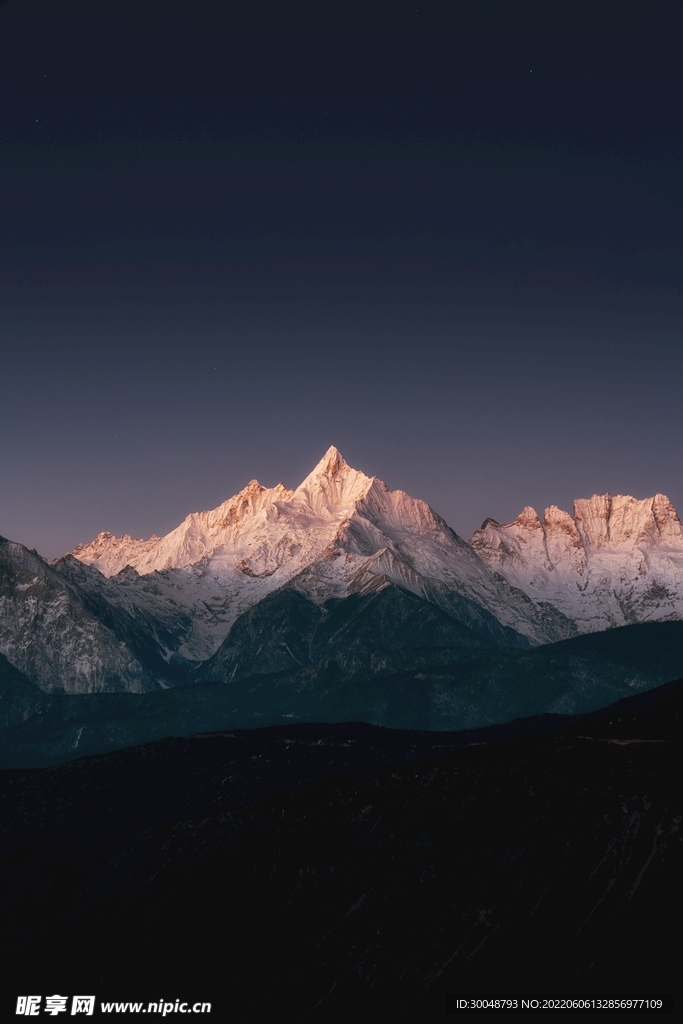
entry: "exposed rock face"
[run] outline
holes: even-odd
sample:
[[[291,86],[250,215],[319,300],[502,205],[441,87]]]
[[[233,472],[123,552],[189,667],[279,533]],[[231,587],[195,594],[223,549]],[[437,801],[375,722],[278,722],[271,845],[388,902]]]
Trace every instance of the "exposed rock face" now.
[[[127,644],[87,608],[80,593],[34,552],[1,538],[0,543],[0,653],[33,683],[48,692],[87,693],[122,690],[137,692],[154,689],[157,685]]]
[[[548,601],[576,623],[582,633],[636,622],[683,618],[683,528],[674,507],[665,495],[659,494],[641,501],[629,496],[598,495],[574,502],[573,516],[553,506],[545,510],[542,522],[532,508],[526,507],[514,522],[505,526],[488,519],[470,542],[485,563],[534,600]]]

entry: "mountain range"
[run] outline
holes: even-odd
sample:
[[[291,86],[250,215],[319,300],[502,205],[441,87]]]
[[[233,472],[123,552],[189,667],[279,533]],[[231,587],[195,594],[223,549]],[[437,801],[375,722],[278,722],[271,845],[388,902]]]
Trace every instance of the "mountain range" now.
[[[298,488],[264,487],[256,480],[213,510],[191,514],[167,536],[144,540],[104,533],[52,562],[19,544],[0,538],[0,715],[9,728],[59,706],[59,695],[151,694],[180,686],[201,687],[242,683],[235,709],[266,720],[275,713],[304,720],[316,706],[322,716],[351,714],[381,724],[364,684],[407,674],[428,692],[433,709],[418,727],[459,728],[464,720],[453,694],[461,679],[479,680],[468,700],[474,709],[465,722],[471,727],[560,708],[584,711],[683,674],[683,656],[678,666],[678,624],[683,618],[683,528],[675,510],[664,494],[648,499],[604,495],[575,501],[572,515],[553,506],[540,517],[529,507],[510,525],[487,519],[468,543],[425,503],[351,468],[332,446]],[[612,637],[584,650],[582,637],[658,623],[672,624],[661,652],[652,632],[641,635],[651,660],[628,668],[615,690],[620,664]],[[521,663],[547,674],[560,658],[564,688],[534,686],[535,702],[515,697]],[[490,693],[492,673],[508,695],[497,700],[498,711],[478,705],[477,688]],[[434,689],[431,670],[445,672],[446,683]],[[347,687],[360,686],[361,699],[348,699]],[[226,714],[230,696],[212,698]],[[73,718],[73,703],[59,721]],[[593,683],[585,657],[596,667]]]

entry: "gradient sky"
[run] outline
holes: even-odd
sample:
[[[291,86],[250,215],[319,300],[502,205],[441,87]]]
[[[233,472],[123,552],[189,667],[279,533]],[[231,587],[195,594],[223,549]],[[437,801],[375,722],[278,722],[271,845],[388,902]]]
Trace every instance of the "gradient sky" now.
[[[169,531],[190,511],[213,507],[256,477],[265,485],[299,483],[331,443],[356,467],[428,502],[466,538],[488,516],[508,522],[526,505],[571,507],[572,499],[606,491],[645,497],[662,490],[683,510],[682,178],[683,4],[677,2],[469,3],[180,3],[10,0],[0,6],[0,531],[52,558],[104,530],[141,536]]]

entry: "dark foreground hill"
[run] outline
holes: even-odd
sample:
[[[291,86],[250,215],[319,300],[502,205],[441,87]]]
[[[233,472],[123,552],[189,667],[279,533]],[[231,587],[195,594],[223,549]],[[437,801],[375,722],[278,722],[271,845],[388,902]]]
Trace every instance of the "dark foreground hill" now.
[[[0,767],[39,767],[171,736],[187,736],[201,732],[300,722],[363,722],[395,729],[458,730],[483,727],[543,713],[570,714],[589,712],[621,698],[683,676],[683,621],[633,625],[582,636],[528,650],[456,648],[379,649],[368,653],[343,655],[296,669],[224,682],[218,681],[150,693],[52,694],[7,692],[7,721],[16,723],[1,733]],[[3,683],[0,675],[0,709]]]
[[[427,1020],[442,1018],[444,994],[457,991],[670,992],[678,979],[683,877],[681,734],[683,681],[643,693],[592,715],[527,721],[465,735],[398,732],[360,724],[299,724],[156,743],[45,769],[0,773],[2,816],[0,951],[10,1000],[22,991],[91,992],[113,1000],[211,998],[221,1019],[234,1021]]]

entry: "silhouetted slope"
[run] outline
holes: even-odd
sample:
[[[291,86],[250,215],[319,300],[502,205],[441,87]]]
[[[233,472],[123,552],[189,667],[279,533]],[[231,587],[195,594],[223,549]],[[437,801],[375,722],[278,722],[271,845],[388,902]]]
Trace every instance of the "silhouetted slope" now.
[[[633,692],[651,688],[683,674],[683,622],[641,624],[576,638],[525,651],[466,648],[430,648],[379,650],[366,654],[338,654],[334,659],[283,672],[250,677],[229,684],[201,685],[146,694],[46,695],[36,715],[4,732],[0,756],[0,767],[35,767],[170,736],[188,736],[198,732],[271,725],[291,721],[362,721],[391,728],[453,730],[482,727],[542,713],[567,714],[589,712]]]
[[[523,637],[505,630],[490,616],[479,613],[480,632],[467,627],[434,605],[377,576],[373,582],[379,585],[371,592],[317,604],[292,588],[284,588],[269,595],[238,618],[218,651],[197,669],[196,678],[200,681],[230,682],[251,676],[299,668],[314,663],[327,661],[338,655],[354,656],[380,649],[404,650],[425,647],[461,647],[475,648],[505,646],[529,647]]]
[[[21,721],[24,717],[39,712],[41,705],[41,699],[44,695],[41,690],[7,660],[4,655],[0,654],[0,728],[4,729]]]
[[[34,772],[5,772],[0,776],[3,812],[1,954],[10,977],[41,979],[41,984],[120,993],[206,993],[236,1022],[274,1015],[281,1020],[352,1020],[365,1013],[435,1015],[445,992],[459,989],[605,991],[673,989],[678,977],[678,946],[670,931],[680,918],[683,859],[680,745],[683,681],[637,696],[595,714],[562,720],[553,734],[533,735],[546,722],[526,722],[464,736],[396,733],[362,725],[301,725],[160,743]]]

